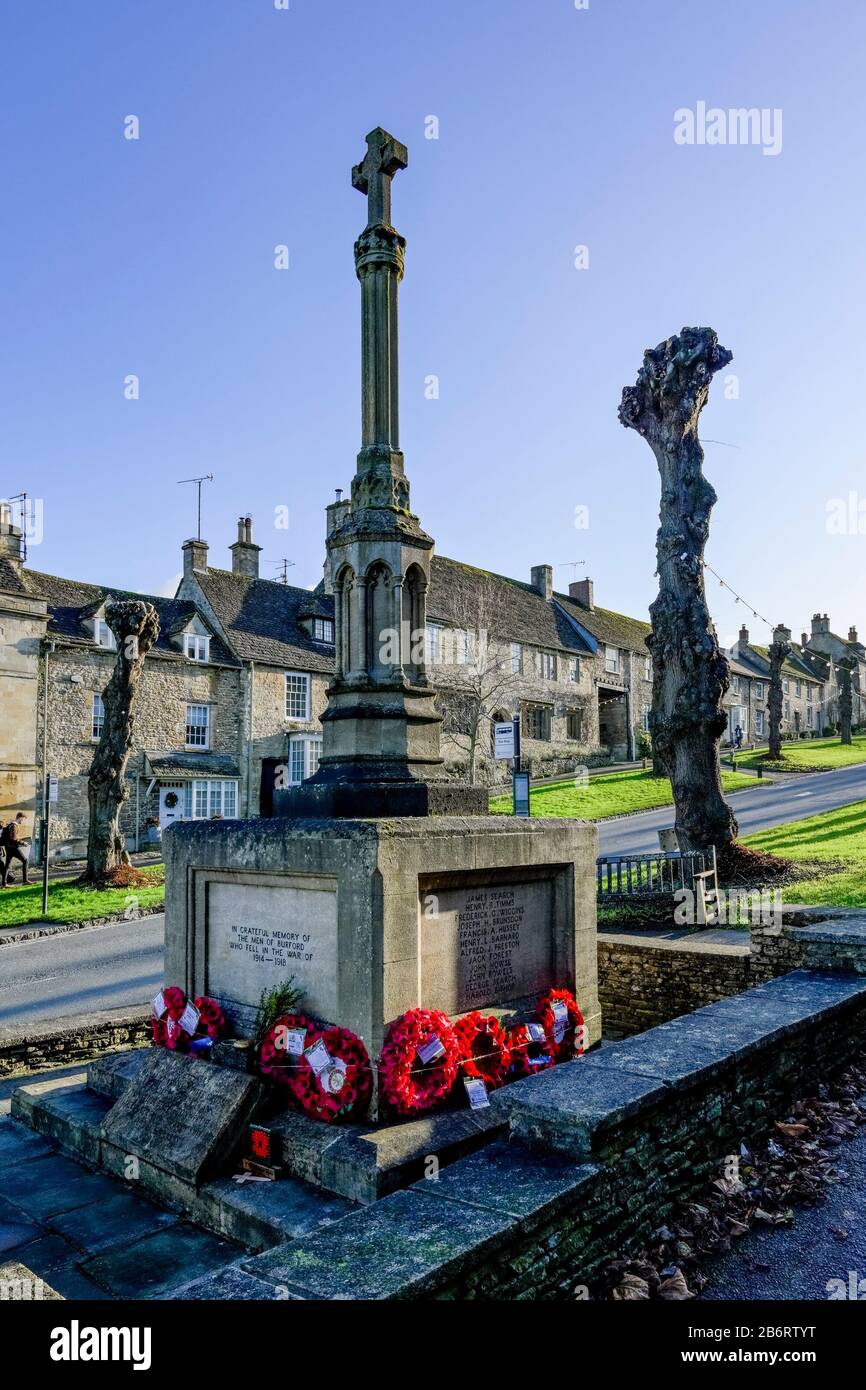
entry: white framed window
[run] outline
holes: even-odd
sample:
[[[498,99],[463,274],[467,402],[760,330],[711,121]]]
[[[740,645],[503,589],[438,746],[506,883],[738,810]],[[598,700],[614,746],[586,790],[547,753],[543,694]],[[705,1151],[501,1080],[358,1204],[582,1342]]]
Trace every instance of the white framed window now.
[[[98,693],[93,693],[92,699],[91,722],[91,737],[92,741],[99,741],[103,733],[105,715],[104,704],[102,695]]]
[[[806,720],[807,728],[812,729],[814,725],[814,707],[810,704],[808,704],[806,712]]]
[[[116,640],[113,632],[105,620],[100,618],[94,619],[94,641],[101,647],[108,650],[116,650]]]
[[[642,706],[641,722],[641,726],[644,732],[649,732],[649,722],[651,707],[646,705]]]
[[[784,703],[784,718],[786,721],[790,721],[790,703],[787,699]]]
[[[334,623],[331,619],[319,618],[314,618],[312,625],[312,635],[314,640],[327,643],[334,643]]]
[[[620,656],[619,649],[613,646],[605,645],[605,672],[615,674],[619,673],[620,667]]]
[[[476,644],[476,635],[474,631],[457,628],[454,632],[454,656],[455,664],[464,665],[473,664],[475,660]]]
[[[305,721],[310,719],[310,674],[286,672],[285,709],[286,718]]]
[[[763,711],[756,711],[755,716],[755,732],[757,736],[764,736],[764,725],[765,717]]]
[[[739,695],[740,691],[740,677],[737,675],[733,675],[731,685],[732,693]]]
[[[647,656],[644,660],[644,678],[647,682],[651,682],[653,678],[652,661],[651,657]]]
[[[185,782],[183,789],[184,804],[183,809],[184,819],[204,819],[216,816],[234,818],[237,814],[237,780],[195,779]]]
[[[800,697],[802,692],[801,681],[797,680],[795,683],[795,696]]]
[[[189,633],[185,635],[184,647],[186,658],[196,662],[207,662],[209,658],[209,637],[197,634]]]
[[[572,683],[579,683],[580,677],[580,671],[579,658],[576,656],[571,656],[567,658],[567,679]]]
[[[789,693],[790,683],[789,679],[783,679],[783,691],[785,694]]]
[[[812,705],[814,694],[814,687],[811,683],[807,683],[807,688],[806,693],[807,703]]]
[[[760,701],[764,699],[764,683],[761,681],[755,681],[755,698]]]
[[[539,678],[547,680],[556,680],[556,657],[554,653],[543,651],[536,652],[536,670]]]
[[[522,675],[524,667],[523,648],[521,644],[517,643],[510,643],[511,667],[512,673]]]
[[[209,745],[210,721],[210,707],[206,704],[188,704],[186,711],[186,746],[190,749],[207,749]]]
[[[442,628],[440,624],[427,623],[425,631],[425,659],[427,664],[438,665],[442,663]]]
[[[322,745],[322,735],[300,735],[291,737],[289,741],[288,785],[297,785],[315,773],[318,768]]]

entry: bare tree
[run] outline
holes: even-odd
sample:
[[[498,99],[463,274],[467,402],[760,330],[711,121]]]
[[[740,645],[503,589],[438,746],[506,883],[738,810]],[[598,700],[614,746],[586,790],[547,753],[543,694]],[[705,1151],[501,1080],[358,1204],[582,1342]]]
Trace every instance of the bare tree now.
[[[855,663],[849,658],[842,658],[837,663],[837,667],[839,683],[839,719],[841,743],[845,745],[852,745],[852,712],[853,708],[852,673]]]
[[[703,452],[698,435],[698,424],[714,373],[730,363],[733,354],[719,345],[716,333],[708,328],[684,328],[680,334],[647,351],[634,387],[624,388],[619,413],[620,423],[644,436],[655,455],[661,478],[660,526],[657,535],[659,594],[651,607],[652,631],[647,641],[653,660],[653,700],[649,726],[660,763],[671,780],[676,811],[675,826],[683,850],[730,846],[736,837],[737,823],[723,796],[718,759],[719,741],[728,721],[721,701],[729,684],[729,666],[720,649],[706,603],[703,566],[710,516],[717,495],[703,474]]]
[[[768,651],[770,666],[768,693],[768,760],[777,760],[781,759],[781,733],[783,700],[782,671],[784,663],[791,651],[791,645],[776,628],[773,641]]]
[[[496,639],[492,631],[497,609],[497,590],[491,581],[483,579],[452,595],[449,613],[452,643],[461,649],[453,652],[447,676],[439,680],[445,707],[443,734],[448,741],[467,756],[468,781],[473,785],[477,783],[479,756],[492,719],[501,708],[509,712],[516,701],[521,675],[513,670],[510,643]]]
[[[118,654],[113,673],[103,694],[104,714],[103,730],[95,752],[88,779],[88,796],[90,812],[87,863],[84,880],[98,884],[104,882],[113,869],[128,861],[120,825],[121,808],[129,793],[124,776],[132,743],[134,715],[145,659],[159,634],[159,618],[154,606],[141,600],[110,602],[105,609],[105,620],[115,637]]]

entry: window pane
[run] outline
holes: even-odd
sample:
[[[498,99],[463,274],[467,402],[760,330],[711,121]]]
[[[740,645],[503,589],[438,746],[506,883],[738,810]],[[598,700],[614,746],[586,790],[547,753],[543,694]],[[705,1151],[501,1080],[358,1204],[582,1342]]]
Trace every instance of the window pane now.
[[[286,717],[297,719],[308,719],[308,678],[306,674],[286,673]]]
[[[226,817],[235,817],[237,813],[237,784],[233,781],[227,781],[223,783],[223,812]]]
[[[195,818],[206,818],[208,813],[208,783],[204,780],[196,780],[194,784],[195,794]]]

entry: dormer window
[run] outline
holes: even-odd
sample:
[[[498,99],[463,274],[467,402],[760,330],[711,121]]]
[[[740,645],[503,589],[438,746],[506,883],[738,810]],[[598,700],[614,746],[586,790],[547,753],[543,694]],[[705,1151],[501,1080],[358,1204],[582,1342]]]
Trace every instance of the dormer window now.
[[[185,634],[184,646],[185,654],[188,659],[195,662],[206,663],[209,659],[209,637],[192,633]]]
[[[312,621],[312,634],[313,640],[326,643],[334,643],[334,623],[331,619],[315,617]]]
[[[108,650],[116,650],[116,642],[114,634],[105,620],[97,617],[94,621],[94,641],[101,647]]]

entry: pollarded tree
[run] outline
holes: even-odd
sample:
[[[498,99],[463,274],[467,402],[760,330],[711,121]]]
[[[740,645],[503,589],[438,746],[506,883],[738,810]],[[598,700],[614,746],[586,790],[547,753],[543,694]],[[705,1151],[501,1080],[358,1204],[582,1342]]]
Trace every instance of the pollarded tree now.
[[[768,692],[768,760],[777,760],[781,759],[781,734],[783,699],[782,670],[784,663],[791,651],[790,645],[778,627],[774,632],[774,640],[768,650],[770,665]]]
[[[649,726],[660,763],[671,780],[675,806],[675,825],[682,850],[729,847],[736,837],[737,823],[723,796],[718,758],[719,742],[727,722],[722,700],[729,683],[729,666],[720,649],[705,600],[703,560],[715,492],[703,474],[703,452],[698,435],[698,424],[714,373],[730,363],[733,354],[719,345],[716,333],[708,328],[688,328],[646,353],[635,386],[624,388],[619,413],[620,423],[644,436],[654,453],[661,477],[660,525],[657,535],[659,594],[651,607],[652,631],[647,641],[653,660],[653,698]]]
[[[124,776],[131,748],[135,708],[146,656],[159,635],[159,617],[153,605],[141,600],[110,602],[105,609],[105,620],[114,635],[117,646],[117,659],[113,673],[103,693],[104,719],[102,734],[95,752],[88,779],[89,825],[87,865],[84,880],[96,884],[103,883],[108,875],[125,861],[124,838],[120,829],[120,811],[129,793]]]
[[[841,743],[845,745],[852,745],[852,714],[853,706],[852,683],[852,673],[855,663],[849,658],[843,658],[837,662],[837,667],[839,683],[839,714]]]

